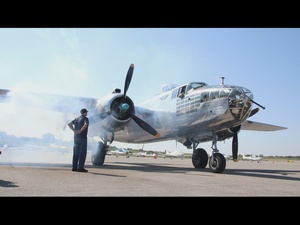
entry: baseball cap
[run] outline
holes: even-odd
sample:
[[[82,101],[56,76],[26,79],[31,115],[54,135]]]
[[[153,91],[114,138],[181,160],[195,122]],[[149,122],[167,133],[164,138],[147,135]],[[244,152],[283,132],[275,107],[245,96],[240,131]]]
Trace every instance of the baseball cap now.
[[[80,110],[81,114],[88,112],[88,110],[84,108],[83,108]]]

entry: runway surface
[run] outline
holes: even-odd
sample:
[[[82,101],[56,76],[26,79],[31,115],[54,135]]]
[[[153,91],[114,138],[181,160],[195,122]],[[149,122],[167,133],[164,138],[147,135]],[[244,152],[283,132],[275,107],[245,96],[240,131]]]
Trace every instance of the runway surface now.
[[[210,196],[280,196],[300,196],[300,161],[263,161],[262,163],[241,161],[237,162],[228,161],[225,171],[220,174],[212,173],[208,166],[204,169],[195,169],[192,164],[191,159],[150,158],[115,156],[106,156],[106,160],[103,166],[99,167],[91,165],[90,155],[87,156],[86,167],[89,173],[71,172],[71,165],[72,153],[65,151],[33,150],[22,149],[18,150],[5,150],[0,156],[0,196],[124,196]]]

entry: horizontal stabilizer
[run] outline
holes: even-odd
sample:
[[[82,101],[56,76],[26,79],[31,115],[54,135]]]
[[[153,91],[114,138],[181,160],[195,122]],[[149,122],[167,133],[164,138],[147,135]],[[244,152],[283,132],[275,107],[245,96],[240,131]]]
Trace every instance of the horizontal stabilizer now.
[[[274,131],[288,129],[285,127],[273,125],[262,123],[246,120],[242,125],[241,129],[244,130],[262,131]]]

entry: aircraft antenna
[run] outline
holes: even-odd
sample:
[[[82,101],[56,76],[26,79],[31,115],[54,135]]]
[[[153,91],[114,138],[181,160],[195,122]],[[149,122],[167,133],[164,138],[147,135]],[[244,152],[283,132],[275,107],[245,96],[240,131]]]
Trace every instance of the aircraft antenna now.
[[[225,77],[218,77],[222,79],[221,85],[224,85],[224,81]]]

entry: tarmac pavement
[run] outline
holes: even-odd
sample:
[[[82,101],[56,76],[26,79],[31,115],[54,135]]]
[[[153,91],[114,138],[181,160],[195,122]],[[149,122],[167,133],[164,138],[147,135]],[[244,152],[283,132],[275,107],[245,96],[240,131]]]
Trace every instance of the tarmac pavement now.
[[[227,161],[226,170],[222,174],[212,173],[208,166],[204,169],[194,169],[190,158],[183,159],[130,157],[120,156],[106,156],[106,160],[103,166],[92,166],[88,153],[86,164],[87,173],[71,171],[71,162],[72,154],[68,151],[24,150],[5,150],[0,156],[0,196],[68,196],[127,197],[167,197],[184,197],[230,197],[235,196],[239,197],[268,196],[300,196],[300,161],[264,161],[260,163],[245,161]]]

